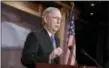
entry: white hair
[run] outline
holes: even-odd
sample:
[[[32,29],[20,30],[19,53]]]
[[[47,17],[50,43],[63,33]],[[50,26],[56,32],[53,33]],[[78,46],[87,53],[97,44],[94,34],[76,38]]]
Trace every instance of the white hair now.
[[[60,10],[58,8],[54,7],[49,7],[44,10],[46,11],[44,11],[42,16],[44,16],[42,17],[46,16],[51,13],[55,11],[59,11],[60,13]]]

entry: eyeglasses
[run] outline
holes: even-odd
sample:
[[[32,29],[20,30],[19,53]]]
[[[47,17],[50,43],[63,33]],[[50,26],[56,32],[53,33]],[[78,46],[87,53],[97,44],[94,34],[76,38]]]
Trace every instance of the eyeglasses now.
[[[59,17],[55,16],[48,16],[51,17],[53,19],[58,19],[56,20],[61,21],[63,20]]]

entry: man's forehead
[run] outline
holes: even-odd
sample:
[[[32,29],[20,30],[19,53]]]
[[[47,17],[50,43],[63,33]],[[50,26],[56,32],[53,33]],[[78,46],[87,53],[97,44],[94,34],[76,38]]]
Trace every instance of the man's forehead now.
[[[54,10],[56,11],[52,11],[52,13],[60,13],[60,14],[62,13],[58,10]]]
[[[52,15],[57,16],[61,16],[61,15],[60,11],[55,11],[51,13]]]

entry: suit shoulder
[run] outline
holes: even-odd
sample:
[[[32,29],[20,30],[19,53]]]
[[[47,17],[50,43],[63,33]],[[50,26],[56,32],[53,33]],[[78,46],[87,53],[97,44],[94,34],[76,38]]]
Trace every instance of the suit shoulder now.
[[[32,33],[37,34],[41,32],[41,30],[42,29],[39,28],[32,30],[31,34]]]
[[[36,36],[36,37],[41,35],[41,31],[42,32],[40,28],[38,28],[33,30],[29,33],[32,35]]]

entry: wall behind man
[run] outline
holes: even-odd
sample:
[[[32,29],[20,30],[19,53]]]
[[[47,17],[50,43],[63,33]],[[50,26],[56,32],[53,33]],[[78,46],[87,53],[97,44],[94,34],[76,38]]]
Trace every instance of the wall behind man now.
[[[33,15],[28,13],[26,13],[22,11],[7,5],[3,3],[1,5],[2,12],[1,10],[2,19],[1,24],[2,22],[1,26],[2,26],[1,30],[2,28],[1,33],[2,35],[1,40],[2,38],[1,52],[2,50],[1,55],[1,63],[2,61],[1,67],[4,68],[21,68],[23,67],[20,61],[21,57],[22,47],[23,49],[24,43],[29,32],[36,28],[40,28],[41,26],[41,18],[38,16]]]

